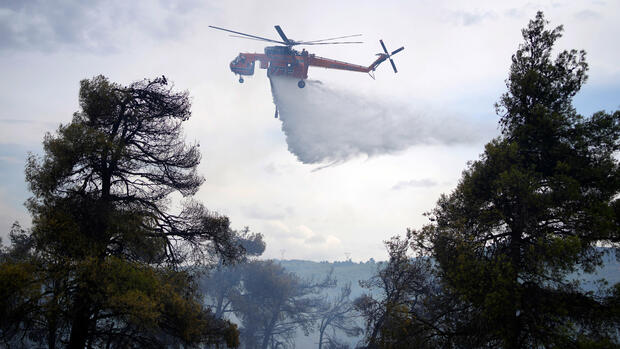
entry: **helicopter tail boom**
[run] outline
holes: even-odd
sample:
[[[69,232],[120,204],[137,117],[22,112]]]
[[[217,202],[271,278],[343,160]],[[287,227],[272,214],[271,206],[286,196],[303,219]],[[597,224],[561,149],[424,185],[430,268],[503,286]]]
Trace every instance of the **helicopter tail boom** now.
[[[395,50],[390,53],[385,46],[385,45],[381,39],[380,43],[385,53],[378,53],[378,58],[368,66],[369,67],[339,61],[331,59],[310,55],[309,65],[312,66],[322,67],[330,69],[346,70],[351,71],[365,72],[371,74],[372,78],[372,74],[380,64],[387,60],[389,60],[395,73],[397,73],[397,69],[394,62],[391,57],[405,48],[401,47]]]

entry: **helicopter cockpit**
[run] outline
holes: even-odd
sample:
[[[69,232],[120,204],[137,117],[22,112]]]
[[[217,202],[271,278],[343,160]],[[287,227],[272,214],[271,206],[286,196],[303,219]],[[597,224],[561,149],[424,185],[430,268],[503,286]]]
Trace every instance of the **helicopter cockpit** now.
[[[240,75],[253,75],[254,73],[255,62],[253,60],[249,60],[244,56],[240,53],[230,64],[230,68],[233,73]],[[242,82],[242,79],[239,80]]]

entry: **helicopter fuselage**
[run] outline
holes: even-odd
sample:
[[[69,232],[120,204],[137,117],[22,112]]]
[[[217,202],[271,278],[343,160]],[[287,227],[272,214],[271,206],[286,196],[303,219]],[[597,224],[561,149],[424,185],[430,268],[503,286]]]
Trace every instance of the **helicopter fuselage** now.
[[[303,80],[308,79],[308,67],[313,66],[334,69],[362,72],[368,73],[375,70],[376,67],[387,58],[387,55],[379,54],[379,58],[368,67],[316,56],[313,54],[309,54],[306,50],[298,51],[286,46],[271,46],[265,48],[265,53],[240,53],[230,64],[230,69],[234,73],[241,76],[249,76],[254,74],[255,65],[258,60],[260,69],[266,69],[268,77],[275,76],[287,76]]]
[[[266,69],[268,77],[275,76],[288,76],[300,79],[307,79],[307,75],[310,55],[305,50],[301,52],[297,51],[285,46],[273,46],[265,48],[265,54],[255,53],[240,53],[230,64],[230,69],[234,74],[249,76],[254,74],[255,65],[258,60],[259,69]]]
[[[300,52],[291,47],[298,45],[322,45],[345,44],[357,44],[363,42],[357,41],[343,41],[333,42],[335,40],[361,36],[361,34],[357,34],[310,41],[297,41],[289,39],[278,24],[274,27],[282,40],[276,40],[219,27],[208,25],[212,28],[234,34],[230,36],[281,44],[281,46],[270,46],[265,48],[263,53],[240,53],[230,64],[231,71],[239,76],[239,82],[244,83],[243,76],[250,76],[254,74],[256,61],[258,61],[260,69],[267,69],[267,76],[286,76],[300,79],[297,86],[303,88],[308,75],[308,69],[311,65],[328,69],[333,69],[363,72],[368,73],[374,79],[373,73],[379,64],[389,59],[395,73],[397,72],[396,67],[391,57],[405,48],[403,47],[389,53],[382,40],[380,42],[384,52],[377,54],[378,58],[367,67],[317,56],[313,54],[309,54],[305,49]]]

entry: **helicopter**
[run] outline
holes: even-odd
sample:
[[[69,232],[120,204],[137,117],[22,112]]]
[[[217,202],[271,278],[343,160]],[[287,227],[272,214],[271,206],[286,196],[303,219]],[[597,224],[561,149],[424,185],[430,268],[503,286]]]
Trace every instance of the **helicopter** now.
[[[300,51],[293,49],[294,46],[301,45],[355,44],[363,43],[359,41],[346,41],[334,42],[334,40],[356,37],[362,34],[358,34],[311,41],[296,41],[288,38],[279,25],[273,26],[282,40],[281,41],[248,34],[210,25],[211,28],[235,34],[230,36],[279,44],[279,46],[269,46],[264,48],[264,53],[240,53],[230,64],[231,71],[239,76],[239,84],[244,82],[243,76],[250,76],[254,74],[255,62],[259,61],[259,69],[267,69],[267,76],[286,76],[300,79],[297,84],[299,88],[305,88],[305,81],[308,77],[308,67],[313,66],[334,69],[368,73],[374,80],[374,71],[382,62],[389,60],[395,73],[397,73],[397,68],[391,57],[405,48],[401,47],[389,53],[383,41],[379,40],[384,52],[377,54],[378,58],[368,66],[354,64],[317,56],[305,50]]]

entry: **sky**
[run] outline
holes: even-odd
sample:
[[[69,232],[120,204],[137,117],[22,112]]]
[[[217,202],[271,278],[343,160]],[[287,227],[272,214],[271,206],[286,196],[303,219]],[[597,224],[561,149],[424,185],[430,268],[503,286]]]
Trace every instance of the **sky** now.
[[[578,112],[586,116],[598,111],[620,109],[620,45],[620,1],[260,1],[42,1],[3,0],[0,4],[0,234],[4,242],[13,221],[29,226],[29,216],[23,204],[29,196],[23,172],[28,152],[41,155],[44,133],[55,131],[60,123],[68,123],[78,107],[79,80],[102,74],[120,85],[163,75],[179,90],[188,90],[192,100],[192,117],[185,125],[187,141],[199,143],[203,159],[198,171],[207,179],[196,196],[212,210],[230,217],[234,229],[248,228],[264,234],[267,246],[264,258],[305,259],[318,261],[386,259],[383,241],[410,228],[418,229],[428,222],[423,213],[431,210],[441,194],[453,191],[468,161],[476,160],[488,141],[500,134],[493,105],[504,91],[511,57],[521,41],[520,31],[541,9],[552,27],[564,25],[564,37],[557,42],[556,49],[586,49],[590,79],[573,101]],[[403,45],[406,49],[394,57],[398,74],[386,63],[377,68],[375,80],[362,73],[310,68],[308,85],[301,91],[294,81],[274,81],[273,91],[264,70],[259,69],[241,85],[227,65],[239,52],[263,52],[265,43],[229,37],[226,33],[208,28],[209,24],[278,40],[274,25],[280,25],[290,39],[311,40],[361,33],[363,44],[311,46],[307,48],[312,54],[368,66],[381,50],[378,40],[382,38],[391,51]],[[280,119],[274,119],[275,103],[279,105]]]

